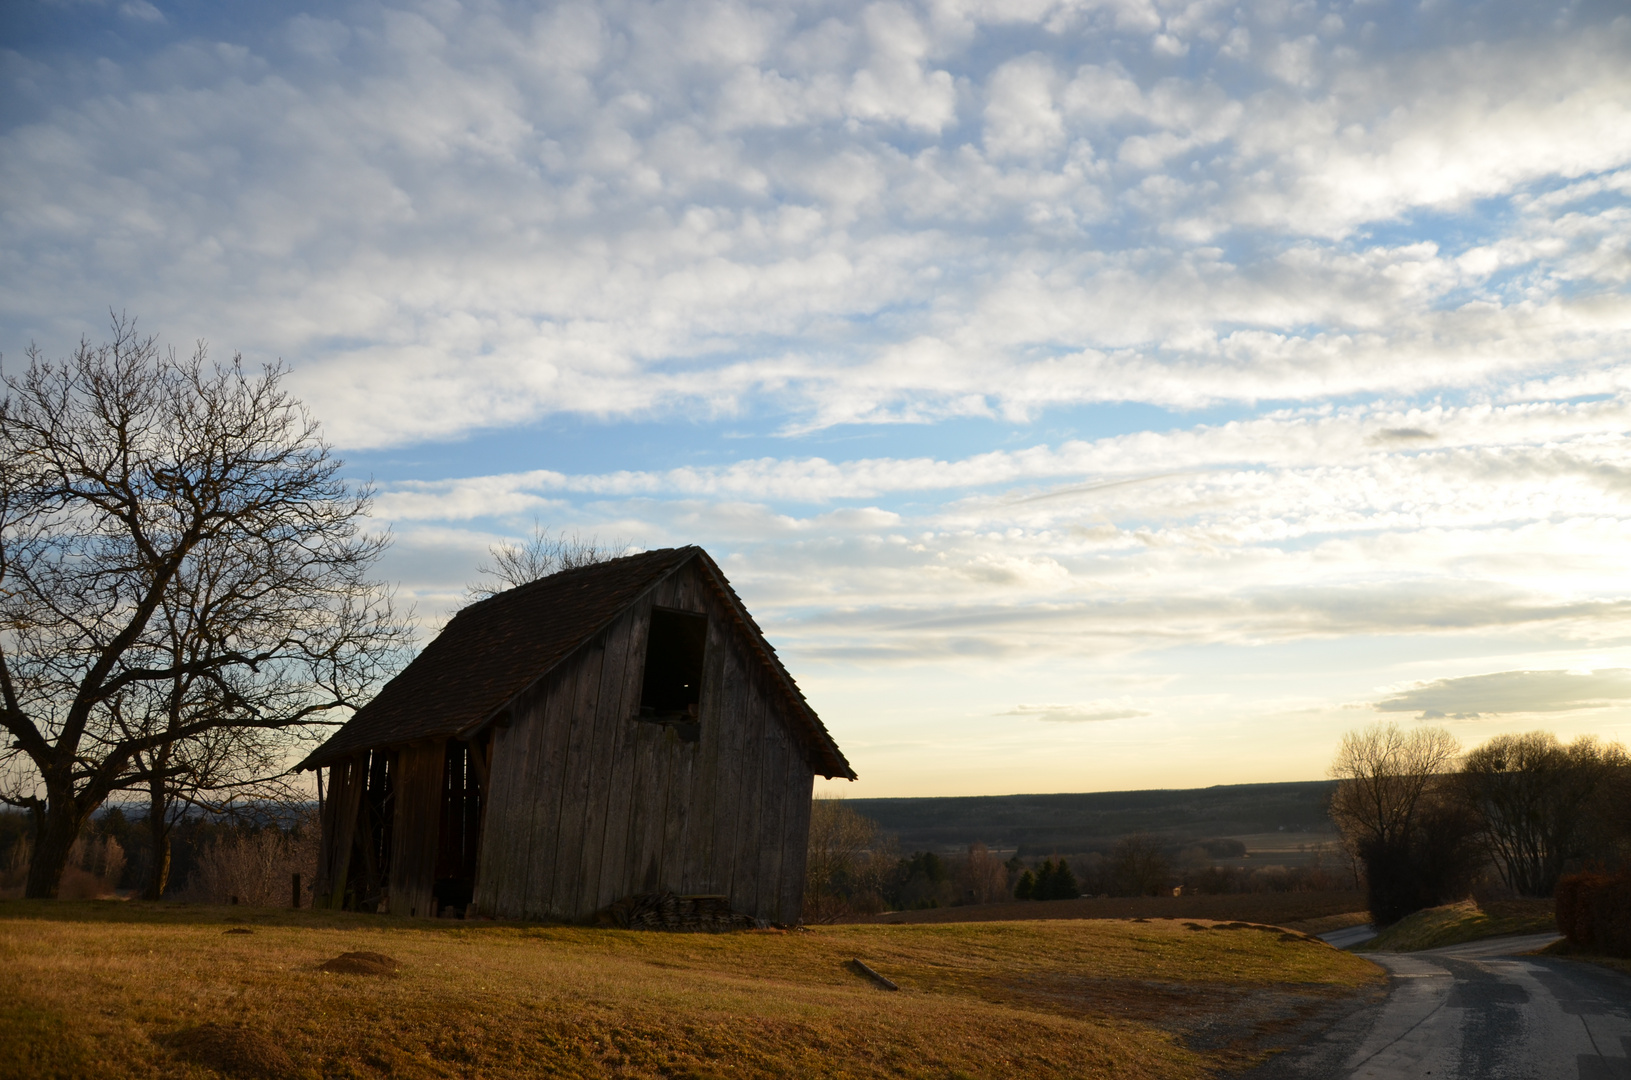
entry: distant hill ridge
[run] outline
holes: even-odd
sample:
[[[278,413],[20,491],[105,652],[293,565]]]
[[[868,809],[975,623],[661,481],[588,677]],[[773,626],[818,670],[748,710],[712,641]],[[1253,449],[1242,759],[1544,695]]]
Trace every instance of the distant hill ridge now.
[[[1107,850],[1119,837],[1138,832],[1152,833],[1177,844],[1212,838],[1285,831],[1321,834],[1317,839],[1330,839],[1334,832],[1326,810],[1335,781],[1321,781],[1228,785],[1201,788],[1031,795],[845,799],[847,805],[898,836],[903,850],[957,848],[979,840],[992,848],[1017,848],[1024,855]]]

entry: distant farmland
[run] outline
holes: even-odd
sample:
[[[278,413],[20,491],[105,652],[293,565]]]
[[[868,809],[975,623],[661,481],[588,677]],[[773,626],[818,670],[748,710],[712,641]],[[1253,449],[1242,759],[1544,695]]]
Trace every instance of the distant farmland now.
[[[903,850],[948,850],[979,841],[992,848],[1016,849],[1023,855],[1103,851],[1121,837],[1136,832],[1152,833],[1175,845],[1220,837],[1254,836],[1269,833],[1309,834],[1311,844],[1335,838],[1325,809],[1335,781],[1214,786],[1206,788],[1065,794],[911,798],[849,799],[846,804],[897,836]]]

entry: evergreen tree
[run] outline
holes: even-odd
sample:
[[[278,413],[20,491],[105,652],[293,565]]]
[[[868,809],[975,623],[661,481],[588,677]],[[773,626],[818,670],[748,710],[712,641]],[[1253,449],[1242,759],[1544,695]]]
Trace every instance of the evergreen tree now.
[[[1080,888],[1066,861],[1061,859],[1056,870],[1053,882],[1053,899],[1070,899],[1077,898],[1080,894]]]
[[[1032,895],[1034,899],[1041,900],[1052,899],[1056,869],[1052,859],[1046,859],[1036,873],[1035,884]]]
[[[1026,900],[1034,898],[1036,880],[1032,870],[1026,869],[1020,876],[1015,888],[1014,895],[1016,899]]]

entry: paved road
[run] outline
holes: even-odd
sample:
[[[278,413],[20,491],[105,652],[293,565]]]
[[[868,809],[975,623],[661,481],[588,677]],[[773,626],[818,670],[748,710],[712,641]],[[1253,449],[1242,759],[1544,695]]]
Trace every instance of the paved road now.
[[[1519,955],[1555,941],[1555,934],[1489,940],[1410,954],[1368,954],[1392,973],[1392,985],[1384,1004],[1343,1017],[1307,1045],[1250,1074],[1262,1080],[1423,1080],[1631,1080],[1631,978],[1599,967],[1555,958]]]
[[[1371,939],[1377,936],[1377,930],[1371,925],[1367,924],[1317,935],[1323,940],[1339,949],[1348,949]]]

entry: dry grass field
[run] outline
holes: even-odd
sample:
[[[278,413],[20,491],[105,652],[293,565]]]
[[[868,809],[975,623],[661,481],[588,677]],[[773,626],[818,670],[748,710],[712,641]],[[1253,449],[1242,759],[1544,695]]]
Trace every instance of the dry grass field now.
[[[897,926],[834,926],[799,932],[669,935],[557,926],[419,921],[312,912],[87,902],[0,902],[0,962],[8,987],[0,1003],[0,1077],[750,1077],[754,1076],[1187,1078],[1219,1075],[1260,1060],[1298,1024],[1354,994],[1375,993],[1382,973],[1365,960],[1277,928],[1192,921],[1053,921]],[[320,966],[347,951],[385,954],[400,966],[390,974],[333,974]],[[899,984],[899,993],[883,990],[847,966],[856,956]]]

